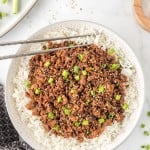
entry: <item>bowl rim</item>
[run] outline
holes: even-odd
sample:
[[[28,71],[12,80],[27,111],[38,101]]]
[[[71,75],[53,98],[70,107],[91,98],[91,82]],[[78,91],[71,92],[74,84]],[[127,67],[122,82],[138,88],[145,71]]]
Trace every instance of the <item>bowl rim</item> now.
[[[135,119],[133,124],[131,128],[130,127],[128,133],[125,137],[124,135],[121,141],[120,139],[121,142],[117,142],[117,144],[111,149],[115,149],[117,148],[123,143],[124,143],[131,134],[135,128],[140,118],[143,109],[145,98],[144,100],[145,94],[145,90],[144,79],[142,71],[142,68],[133,50],[129,45],[127,41],[122,38],[119,34],[113,31],[113,30],[106,26],[96,22],[85,20],[65,20],[67,21],[62,21],[51,24],[41,28],[37,31],[31,35],[27,38],[29,40],[33,38],[39,33],[49,28],[52,28],[54,26],[63,24],[68,23],[74,23],[72,22],[78,23],[82,23],[87,24],[85,23],[96,25],[102,28],[114,36],[121,41],[121,43],[125,44],[128,48],[130,52],[135,57],[136,65],[134,65],[138,67],[138,71],[140,79],[142,84],[141,86],[143,90],[141,92],[141,102],[138,111],[136,119]],[[5,83],[5,99],[7,111],[9,115],[11,121],[13,125],[19,134],[19,136],[20,136],[32,147],[33,145],[31,146],[31,143],[27,138],[23,137],[23,135],[21,131],[17,128],[16,121],[13,120],[13,115],[9,113],[8,104],[7,89],[9,88],[8,85],[8,81],[9,75],[11,68],[12,64],[16,61],[15,60],[11,60],[8,71],[7,76]],[[20,46],[17,51],[16,53],[18,53],[22,46]],[[35,148],[34,146],[33,148]],[[20,120],[21,122],[21,119]]]
[[[31,3],[31,5],[25,9],[22,13],[23,14],[19,16],[17,20],[15,20],[11,25],[10,23],[9,27],[0,33],[0,38],[2,38],[4,36],[16,27],[28,14],[36,4],[38,1],[39,0],[33,0]]]

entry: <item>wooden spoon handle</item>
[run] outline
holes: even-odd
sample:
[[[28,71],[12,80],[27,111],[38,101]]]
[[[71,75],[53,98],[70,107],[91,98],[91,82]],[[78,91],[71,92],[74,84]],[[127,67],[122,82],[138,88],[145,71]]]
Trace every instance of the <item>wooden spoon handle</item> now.
[[[146,30],[150,32],[150,19],[149,18],[145,16],[142,6],[142,0],[134,0],[133,4],[133,8],[135,15],[136,19],[140,26],[141,26]]]

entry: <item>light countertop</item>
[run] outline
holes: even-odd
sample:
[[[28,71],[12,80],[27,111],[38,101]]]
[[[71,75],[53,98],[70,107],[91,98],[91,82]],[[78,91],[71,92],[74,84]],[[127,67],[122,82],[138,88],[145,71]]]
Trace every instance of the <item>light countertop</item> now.
[[[132,47],[134,52],[139,60],[143,70],[145,81],[145,104],[141,118],[138,123],[136,127],[130,136],[117,150],[141,150],[140,146],[144,144],[150,144],[150,137],[143,136],[143,131],[140,127],[140,123],[146,123],[147,126],[146,129],[150,130],[150,119],[146,115],[147,110],[150,110],[150,91],[149,93],[150,85],[150,41],[150,34],[139,27],[136,22],[132,10],[132,0],[39,0],[35,6],[27,16],[10,32],[6,35],[4,37],[0,38],[0,42],[5,41],[25,39],[41,28],[47,25],[60,21],[77,19],[80,20],[87,20],[97,22],[108,27],[117,33]],[[5,83],[7,72],[10,62],[10,60],[6,60],[4,61],[0,61],[0,83]],[[11,54],[16,52],[19,46],[12,46],[8,47],[0,47],[1,55]]]

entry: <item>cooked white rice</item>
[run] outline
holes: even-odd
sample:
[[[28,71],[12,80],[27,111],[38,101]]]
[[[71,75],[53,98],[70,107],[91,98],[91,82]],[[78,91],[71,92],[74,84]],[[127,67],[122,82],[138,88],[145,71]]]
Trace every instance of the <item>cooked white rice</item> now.
[[[135,66],[128,58],[127,54],[125,54],[120,46],[117,42],[113,42],[112,38],[107,36],[103,30],[97,30],[91,29],[84,27],[75,29],[69,28],[62,28],[57,31],[52,31],[44,36],[47,37],[66,36],[83,34],[90,33],[96,33],[91,37],[79,38],[74,41],[81,43],[87,42],[90,43],[94,43],[100,46],[103,46],[103,49],[110,48],[114,48],[118,57],[123,68],[122,73],[129,77],[129,86],[126,93],[125,101],[129,104],[129,109],[125,111],[125,118],[121,124],[116,122],[112,125],[107,127],[104,131],[99,137],[92,139],[88,139],[81,143],[80,143],[75,139],[71,138],[67,139],[59,136],[51,135],[45,131],[43,127],[39,117],[33,116],[31,111],[24,106],[30,101],[25,95],[25,91],[24,82],[28,77],[28,73],[29,69],[28,62],[31,57],[25,58],[21,58],[21,60],[18,71],[14,80],[15,87],[13,96],[16,100],[16,107],[20,115],[22,122],[26,123],[28,127],[32,130],[36,140],[43,146],[43,150],[95,150],[99,149],[102,150],[106,150],[109,145],[114,141],[120,133],[124,132],[129,120],[133,119],[130,115],[135,111],[138,106],[139,101],[138,99],[137,78]],[[41,44],[33,44],[30,49],[31,51],[35,51],[41,48]]]

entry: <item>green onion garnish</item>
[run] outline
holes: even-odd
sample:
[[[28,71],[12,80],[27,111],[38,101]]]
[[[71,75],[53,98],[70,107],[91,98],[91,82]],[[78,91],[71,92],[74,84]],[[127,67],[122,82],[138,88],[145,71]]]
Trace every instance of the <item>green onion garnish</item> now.
[[[142,145],[141,148],[144,148],[146,150],[150,150],[150,144],[146,144],[148,145]]]
[[[49,112],[48,115],[49,120],[50,119],[54,119],[55,116],[53,112]]]
[[[93,71],[95,70],[94,67],[90,67],[90,70]]]
[[[50,84],[53,84],[54,82],[54,80],[51,76],[48,80],[49,85]]]
[[[120,64],[110,64],[110,69],[115,70],[116,70],[120,68]]]
[[[109,55],[114,55],[115,54],[115,50],[113,49],[109,49],[108,52]]]
[[[1,12],[1,17],[6,17],[7,15],[7,13],[5,12]]]
[[[105,69],[107,65],[106,64],[102,64],[101,67],[103,69]]]
[[[38,87],[35,91],[35,94],[38,95],[41,93],[40,87],[39,89]]]
[[[65,114],[66,115],[70,115],[71,114],[71,110],[67,108],[63,108],[63,110]]]
[[[82,54],[78,54],[78,59],[81,61],[83,61],[84,57],[84,55]]]
[[[93,90],[90,92],[93,97],[97,96],[96,95],[96,92]]]
[[[98,93],[103,93],[105,89],[104,85],[100,85],[98,89]]]
[[[129,105],[126,103],[124,103],[122,107],[125,111],[126,110],[129,108]]]
[[[61,127],[57,124],[56,124],[53,129],[57,132],[60,128]]]
[[[99,118],[98,121],[100,124],[101,124],[105,122],[105,119],[103,118]]]
[[[84,126],[90,125],[89,124],[88,120],[83,120],[82,123],[83,127]]]
[[[9,1],[7,0],[2,0],[2,3],[5,4]]]
[[[59,103],[63,101],[63,100],[61,96],[58,96],[57,99],[58,104]]]
[[[88,104],[92,101],[89,99],[87,99],[85,103],[86,105],[90,105]]]
[[[71,91],[71,94],[74,94],[76,91],[73,89],[71,89],[70,93]]]
[[[87,71],[85,70],[83,70],[82,73],[82,75],[86,76],[87,75]]]
[[[77,127],[79,127],[80,126],[80,122],[76,122],[73,124]]]
[[[140,126],[141,128],[145,128],[146,125],[142,123]]]
[[[79,73],[79,67],[78,66],[74,66],[73,72],[77,74]]]
[[[25,83],[24,83],[26,88],[28,88],[28,90],[31,86],[31,82],[29,81],[25,81]]]
[[[150,111],[148,111],[147,114],[148,117],[150,117]]]
[[[77,82],[78,81],[80,80],[80,76],[79,75],[75,75],[74,78]]]
[[[7,13],[5,12],[0,12],[0,20],[2,17],[6,17],[7,15]]]
[[[142,145],[141,148],[145,148],[145,145]]]
[[[145,131],[143,132],[145,136],[149,136],[150,134],[150,132],[149,131]]]
[[[114,117],[114,113],[112,111],[110,114],[109,112],[108,119],[113,119]]]
[[[121,99],[121,95],[116,95],[115,98],[116,100],[120,100]]]
[[[12,2],[13,8],[12,8],[13,10],[13,14],[17,14],[18,13],[19,5],[19,0],[14,0]]]
[[[62,73],[63,78],[66,79],[67,79],[69,75],[69,71],[68,70],[64,70]]]
[[[44,64],[44,67],[49,67],[50,66],[50,62],[48,61],[47,60]]]

